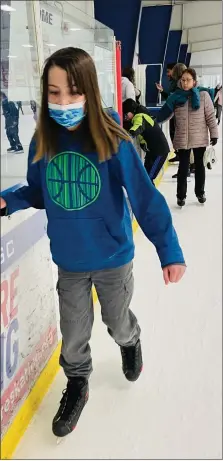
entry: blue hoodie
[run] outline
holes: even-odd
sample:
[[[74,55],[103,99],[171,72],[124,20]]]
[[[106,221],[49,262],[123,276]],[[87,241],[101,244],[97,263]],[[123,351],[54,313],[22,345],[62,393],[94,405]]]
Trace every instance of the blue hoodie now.
[[[84,152],[81,137],[59,126],[60,132],[57,155],[49,161],[43,159],[36,163],[32,163],[36,150],[35,140],[31,140],[28,162],[27,185],[16,191],[5,195],[8,215],[22,209],[33,207],[46,210],[48,221],[48,232],[53,260],[61,269],[71,272],[85,272],[115,268],[129,263],[134,257],[134,247],[131,218],[123,188],[127,191],[128,197],[134,214],[141,228],[149,240],[155,245],[162,267],[175,263],[184,264],[184,259],[172,221],[170,211],[164,198],[151,182],[137,152],[131,142],[122,140],[119,145],[118,153],[113,155],[111,159],[99,164],[97,153],[93,152]],[[113,113],[113,118],[118,121],[118,115]]]

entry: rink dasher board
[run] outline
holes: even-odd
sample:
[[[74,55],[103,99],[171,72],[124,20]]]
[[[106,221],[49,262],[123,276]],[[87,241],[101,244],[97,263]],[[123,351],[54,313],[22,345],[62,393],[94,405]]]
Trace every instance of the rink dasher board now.
[[[17,214],[10,220],[4,219],[2,225],[1,258],[1,270],[2,274],[1,281],[1,420],[2,438],[9,427],[54,351],[58,343],[55,298],[52,265],[48,239],[46,235],[46,215],[44,211],[29,211]]]

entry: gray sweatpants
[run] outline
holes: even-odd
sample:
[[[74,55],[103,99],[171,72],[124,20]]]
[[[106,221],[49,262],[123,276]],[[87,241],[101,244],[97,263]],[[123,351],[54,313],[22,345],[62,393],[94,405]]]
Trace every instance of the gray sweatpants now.
[[[91,350],[89,344],[94,319],[94,315],[92,293],[92,286],[95,286],[101,306],[102,320],[106,324],[109,333],[114,339],[118,345],[130,346],[135,345],[139,338],[140,334],[140,328],[134,315],[129,308],[133,293],[134,284],[133,273],[133,264],[131,263],[116,269],[104,270],[100,271],[79,273],[70,273],[59,269],[58,291],[60,311],[60,322],[62,337],[62,346],[60,360],[60,365],[62,366],[67,377],[74,377],[79,376],[88,378],[92,370]]]

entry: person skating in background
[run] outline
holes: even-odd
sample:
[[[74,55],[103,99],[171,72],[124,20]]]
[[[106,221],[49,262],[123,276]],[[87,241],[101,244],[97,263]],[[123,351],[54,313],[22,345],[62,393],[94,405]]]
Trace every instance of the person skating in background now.
[[[172,72],[174,67],[176,63],[170,63],[168,64],[167,65],[166,76],[167,76],[169,83],[168,87],[165,92],[163,87],[160,83],[156,83],[157,90],[161,93],[163,101],[164,100],[166,100],[171,92],[174,81],[172,77]],[[171,141],[173,141],[174,135],[174,130],[175,126],[174,124],[174,120],[172,117],[169,122],[169,130]],[[171,159],[171,161],[177,161],[177,156],[175,155],[174,159]]]
[[[218,91],[221,86],[220,82],[219,85],[218,83],[214,89],[214,100]]]
[[[205,194],[205,169],[203,159],[206,148],[209,144],[209,139],[208,130],[210,133],[211,145],[216,145],[218,138],[218,130],[215,116],[213,103],[208,90],[197,86],[197,77],[196,72],[193,68],[189,68],[183,72],[180,84],[182,88],[178,88],[169,98],[158,114],[157,119],[160,123],[167,119],[174,113],[176,122],[175,129],[175,134],[173,144],[179,153],[179,167],[177,179],[177,202],[179,206],[184,206],[187,192],[187,176],[190,159],[191,149],[193,149],[195,166],[195,194],[200,203],[205,203],[206,199]]]
[[[173,69],[176,64],[177,63],[168,63],[166,69],[166,74],[169,81],[169,85],[167,89],[167,91],[165,91],[163,87],[160,83],[156,83],[157,90],[162,94],[162,98],[165,100],[166,100],[171,92],[171,88],[173,83],[172,73]]]
[[[218,121],[218,125],[219,125],[221,121],[222,107],[222,85],[218,85],[216,94],[215,95],[214,101],[216,109],[216,117]]]
[[[170,94],[174,93],[178,87],[178,82],[180,81],[182,74],[186,69],[187,68],[185,64],[181,63],[177,63],[172,70],[172,83],[170,89]],[[173,144],[173,142],[175,131],[175,117],[173,117],[170,121],[172,127],[171,140]],[[174,163],[179,162],[179,158],[177,150],[175,150],[175,157],[169,160],[170,163]],[[190,176],[190,169],[189,167],[187,177],[189,180]],[[176,174],[171,177],[176,178]]]
[[[156,83],[156,87],[159,92],[160,92],[162,96],[162,100],[166,100],[172,91],[172,90],[174,83],[172,76],[173,69],[176,64],[174,61],[173,63],[171,63],[167,64],[166,71],[166,75],[168,79],[169,83],[168,87],[165,92],[163,87],[160,83]],[[169,126],[170,138],[173,143],[175,125],[174,122],[174,118],[171,118],[169,122]],[[171,162],[179,161],[176,154],[174,158],[169,160]]]
[[[122,74],[122,98],[123,102],[128,99],[132,99],[136,101],[139,105],[140,100],[141,92],[140,90],[136,88],[135,77],[135,72],[133,68],[131,67],[127,67],[123,69]],[[134,93],[135,93],[133,98],[133,87],[134,89]]]
[[[142,370],[142,356],[139,323],[129,307],[133,293],[133,271],[134,247],[131,216],[125,196],[126,189],[134,215],[147,237],[156,247],[166,284],[180,281],[185,271],[185,262],[172,221],[170,211],[164,198],[151,182],[129,136],[115,120],[120,121],[117,113],[105,111],[102,106],[95,65],[91,57],[84,50],[70,47],[57,51],[45,62],[42,78],[42,100],[37,130],[30,144],[27,179],[28,185],[5,196],[1,201],[1,215],[9,215],[18,210],[32,207],[45,209],[48,217],[48,233],[53,260],[59,268],[58,290],[60,309],[60,323],[63,340],[60,359],[60,363],[67,377],[67,386],[52,424],[53,433],[61,438],[73,431],[88,399],[89,388],[88,381],[93,368],[89,344],[94,318],[92,286],[95,286],[101,306],[102,318],[111,336],[120,348],[124,376],[128,381],[138,380]]]
[[[177,89],[177,86],[180,79],[183,71],[186,69],[186,65],[182,63],[177,63],[173,64],[173,63],[167,66],[167,75],[170,83],[169,86],[168,90],[164,93],[163,88],[161,85],[156,84],[157,88],[161,93],[163,98],[166,100],[169,96],[171,94]],[[174,136],[175,130],[175,121],[174,117],[172,117],[169,122],[170,136],[172,143],[173,143]],[[170,163],[174,163],[179,162],[179,159],[177,151],[175,151],[175,156],[171,159],[169,161]],[[188,171],[188,179],[190,176],[190,171]],[[177,175],[173,175],[173,179],[177,177]]]
[[[31,100],[30,103],[31,110],[33,111],[33,117],[36,123],[37,121],[37,105],[35,100]]]
[[[167,140],[161,128],[160,127],[149,114],[148,110],[143,106],[137,104],[133,99],[128,99],[123,104],[123,115],[124,119],[131,123],[129,130],[130,135],[134,138],[138,138],[141,147],[144,151],[146,153],[144,166],[150,178],[153,183],[159,173],[167,158],[170,150]]]
[[[15,103],[13,101],[9,101],[5,93],[1,91],[1,99],[3,114],[5,118],[5,127],[6,133],[10,146],[11,147],[7,149],[7,152],[22,153],[23,153],[23,147],[20,141],[18,132],[19,128],[19,110]]]
[[[17,101],[18,110],[21,111],[22,115],[24,115],[23,107],[22,106],[22,102],[21,101]]]
[[[174,66],[174,67],[172,71],[172,78],[174,82],[172,85],[172,89],[175,90],[170,94],[172,94],[182,85],[180,84],[182,73],[188,68],[183,64],[179,63]],[[195,168],[194,161],[192,164],[190,161],[189,165],[187,177],[187,181],[190,181],[191,173],[195,174]],[[204,87],[200,86],[198,87],[200,91],[208,91],[209,94],[213,102],[214,100],[214,90],[210,88],[206,88]],[[177,151],[176,152],[176,156],[168,162],[172,163],[179,162],[179,157]],[[174,129],[172,133],[172,144],[173,142],[175,130],[175,118],[173,115],[170,121],[173,120]],[[178,173],[177,171],[172,177],[173,179],[177,179]],[[193,153],[192,151],[190,156],[191,160],[194,158]]]

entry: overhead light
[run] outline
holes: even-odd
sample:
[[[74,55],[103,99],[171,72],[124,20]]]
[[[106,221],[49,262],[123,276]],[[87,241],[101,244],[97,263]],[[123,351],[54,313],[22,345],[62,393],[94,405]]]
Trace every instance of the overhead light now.
[[[77,28],[71,28],[68,30],[73,31],[80,31],[83,29]]]
[[[23,44],[22,46],[26,48],[30,48],[34,46],[33,45],[27,44]]]
[[[6,5],[1,5],[1,10],[4,11],[9,12],[16,11],[16,9],[11,7],[12,6]]]
[[[12,55],[8,55],[8,58],[17,58],[17,56]]]
[[[46,43],[47,46],[51,47],[55,47],[57,45],[53,44],[50,44]]]

